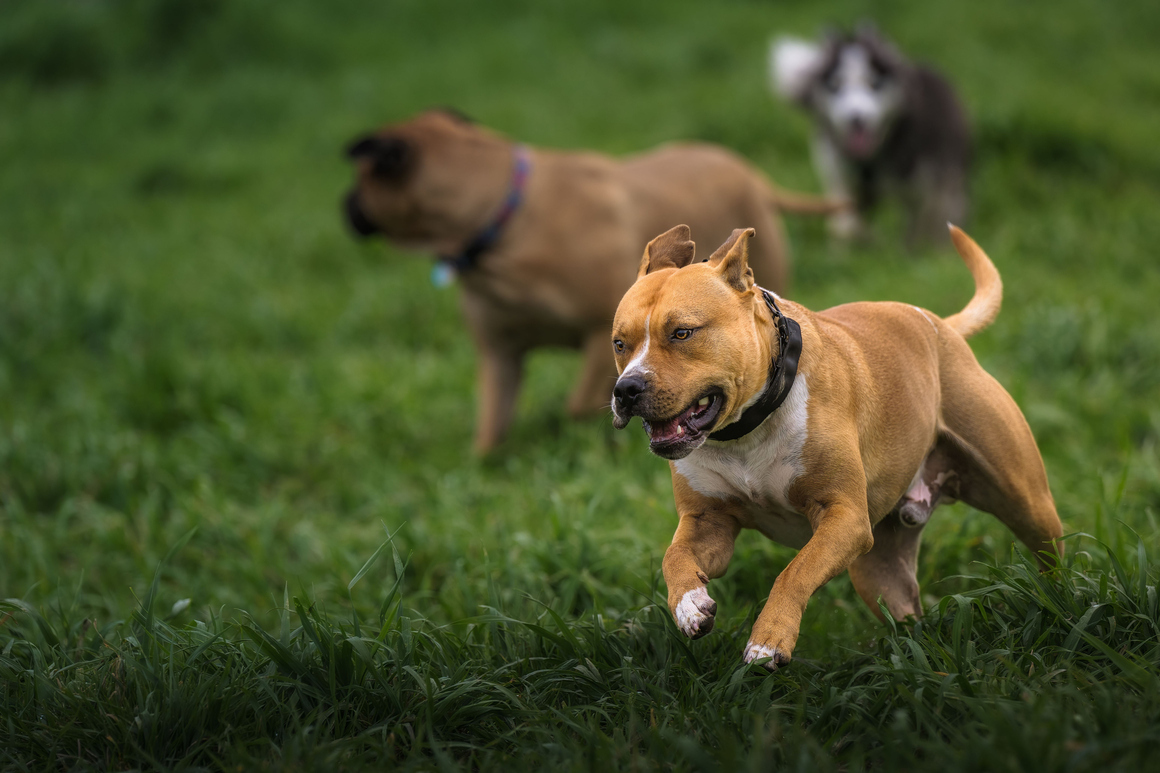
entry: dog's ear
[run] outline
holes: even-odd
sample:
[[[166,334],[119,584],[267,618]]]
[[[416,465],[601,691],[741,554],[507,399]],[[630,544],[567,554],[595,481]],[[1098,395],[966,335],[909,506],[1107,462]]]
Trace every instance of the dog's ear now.
[[[403,180],[414,165],[416,152],[412,144],[406,140],[395,137],[383,139],[374,155],[373,173],[378,178],[388,182],[399,182]]]
[[[379,144],[378,138],[371,135],[363,135],[351,141],[347,146],[345,152],[347,158],[353,160],[366,156],[373,155]]]
[[[770,79],[775,93],[792,102],[801,102],[807,97],[810,89],[823,67],[826,57],[826,50],[823,46],[800,39],[788,37],[779,37],[771,44],[769,56]]]
[[[870,52],[874,64],[881,69],[892,70],[900,67],[907,61],[902,54],[878,29],[872,21],[864,21],[859,24],[854,33],[853,39],[866,47]]]
[[[411,142],[398,137],[382,137],[367,135],[351,142],[346,149],[347,157],[353,160],[368,158],[373,161],[372,172],[375,177],[386,182],[400,183],[408,174],[415,164],[416,152]]]
[[[756,233],[754,228],[734,229],[729,238],[710,256],[709,263],[717,268],[718,276],[729,285],[740,292],[750,289],[754,284],[753,273],[748,264],[748,242]]]
[[[666,268],[682,268],[692,262],[695,254],[695,244],[691,239],[691,231],[688,225],[681,224],[654,238],[646,245],[638,273],[638,279],[654,271]]]

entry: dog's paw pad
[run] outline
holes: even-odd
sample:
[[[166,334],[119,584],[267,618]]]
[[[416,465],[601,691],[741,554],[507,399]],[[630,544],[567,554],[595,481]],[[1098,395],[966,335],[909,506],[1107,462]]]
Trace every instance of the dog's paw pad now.
[[[675,614],[677,625],[686,636],[695,639],[707,634],[713,629],[717,604],[708,594],[704,586],[686,592],[676,607]]]
[[[788,664],[791,657],[781,652],[776,648],[750,642],[746,646],[743,656],[744,661],[748,664],[765,659],[763,666],[770,671],[775,671],[781,666]]]

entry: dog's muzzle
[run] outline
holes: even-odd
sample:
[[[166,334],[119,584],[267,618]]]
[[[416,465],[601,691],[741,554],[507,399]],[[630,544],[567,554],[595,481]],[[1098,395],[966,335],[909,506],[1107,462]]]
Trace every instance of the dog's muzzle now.
[[[633,415],[633,411],[639,398],[646,390],[648,385],[643,377],[636,375],[632,375],[619,378],[613,390],[613,401],[612,405],[614,417],[614,426],[618,429],[623,429],[628,423]]]
[[[359,205],[357,191],[353,190],[346,195],[344,202],[345,213],[348,222],[351,227],[359,236],[366,237],[379,232],[379,228],[368,218]]]

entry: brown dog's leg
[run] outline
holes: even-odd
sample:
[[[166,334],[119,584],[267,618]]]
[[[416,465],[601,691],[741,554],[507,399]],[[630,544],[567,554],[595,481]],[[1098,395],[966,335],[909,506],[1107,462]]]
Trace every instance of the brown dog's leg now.
[[[921,617],[922,611],[916,572],[922,526],[909,526],[902,524],[898,511],[893,511],[873,527],[874,544],[869,552],[857,558],[850,566],[849,573],[855,590],[875,615],[883,619],[878,603],[880,596],[893,618],[900,620],[910,616]]]
[[[503,438],[511,422],[522,376],[524,353],[520,351],[488,347],[480,349],[477,373],[478,388],[477,401],[477,416],[474,449],[476,453],[486,453],[496,446]]]
[[[678,626],[689,638],[699,638],[712,631],[717,607],[705,588],[709,580],[724,575],[733,554],[735,540],[741,528],[738,522],[719,501],[703,497],[692,490],[678,474],[674,473],[673,479],[680,520],[672,542],[665,554],[662,567],[668,591],[668,604]]]
[[[1045,468],[1028,424],[1011,396],[971,358],[968,363],[964,357],[949,375],[944,363],[943,413],[946,430],[940,444],[948,449],[947,453],[956,456],[960,479],[959,498],[976,508],[995,515],[1030,549],[1043,569],[1053,568],[1064,547],[1057,541],[1063,531],[1048,484]],[[954,347],[954,354],[961,356],[968,345],[960,340]],[[940,359],[950,359],[945,352]]]
[[[610,329],[600,329],[586,337],[583,347],[583,364],[579,379],[570,396],[568,404],[568,413],[575,418],[608,410],[617,375],[615,360],[612,353]]]
[[[744,653],[744,658],[747,663],[762,658],[772,658],[765,664],[771,671],[789,662],[799,633],[801,618],[809,598],[822,585],[851,566],[858,557],[870,551],[873,541],[867,509],[864,483],[860,496],[846,495],[839,499],[824,496],[814,499],[815,504],[806,511],[814,528],[813,536],[777,578],[766,605],[757,619]],[[829,499],[829,504],[819,504]]]

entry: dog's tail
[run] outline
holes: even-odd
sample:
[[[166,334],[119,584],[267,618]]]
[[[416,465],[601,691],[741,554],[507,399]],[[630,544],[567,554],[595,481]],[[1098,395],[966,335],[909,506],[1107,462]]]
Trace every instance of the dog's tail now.
[[[851,208],[852,204],[846,200],[789,191],[769,183],[769,202],[778,210],[795,214],[814,215],[828,215]]]
[[[964,337],[968,338],[986,328],[996,317],[1000,309],[1002,298],[1002,282],[998,271],[983,250],[963,231],[954,225],[948,224],[950,235],[956,249],[967,265],[975,281],[976,289],[973,297],[963,310],[943,320]]]

